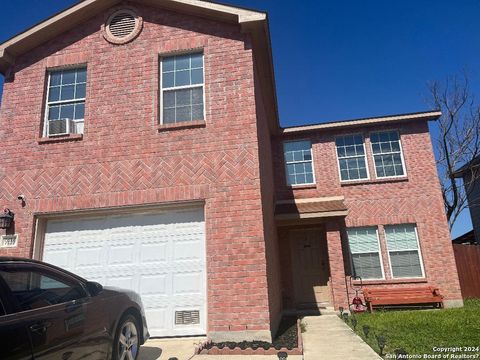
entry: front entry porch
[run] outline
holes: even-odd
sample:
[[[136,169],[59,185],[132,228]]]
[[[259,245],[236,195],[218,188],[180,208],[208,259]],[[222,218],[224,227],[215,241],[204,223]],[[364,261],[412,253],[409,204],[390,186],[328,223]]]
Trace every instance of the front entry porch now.
[[[332,310],[341,307],[348,308],[348,302],[345,275],[349,273],[348,254],[348,247],[346,243],[344,218],[346,214],[346,209],[342,209],[344,199],[328,198],[327,200],[317,199],[277,203],[276,214],[280,258],[282,271],[281,275],[282,285],[282,298],[285,312],[305,312],[320,313],[324,310]],[[327,211],[316,211],[325,207]]]

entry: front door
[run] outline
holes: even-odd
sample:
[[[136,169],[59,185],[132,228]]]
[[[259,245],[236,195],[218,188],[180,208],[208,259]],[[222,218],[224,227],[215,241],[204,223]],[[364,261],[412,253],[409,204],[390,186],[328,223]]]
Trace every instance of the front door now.
[[[329,284],[330,271],[329,269],[328,250],[324,231],[320,229],[305,229],[303,230],[292,230],[290,233],[290,241],[292,252],[293,275],[295,292],[295,303],[298,308],[317,308],[331,306],[330,298],[331,292]]]

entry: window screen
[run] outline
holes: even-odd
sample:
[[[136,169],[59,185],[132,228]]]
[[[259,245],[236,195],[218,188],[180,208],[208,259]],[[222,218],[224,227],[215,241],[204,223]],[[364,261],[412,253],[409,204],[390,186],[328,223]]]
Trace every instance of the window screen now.
[[[423,277],[423,273],[415,226],[410,224],[406,225],[385,226],[385,232],[390,259],[393,278],[408,278]]]
[[[68,133],[83,133],[84,125],[86,90],[86,68],[79,68],[77,69],[71,69],[55,70],[49,71],[48,86],[48,93],[46,110],[45,135],[51,135],[55,133],[49,129],[57,128],[61,122],[65,123],[65,119],[71,121],[72,127],[69,126]]]
[[[377,231],[377,227],[370,227],[366,228],[352,228],[347,230],[347,232],[352,260],[355,276],[359,276],[363,279],[383,279],[383,273]]]
[[[313,184],[314,180],[311,143],[310,141],[296,141],[294,142],[288,142],[284,143],[284,155],[286,166],[287,184],[290,185]]]
[[[363,179],[368,179],[367,163],[366,158],[363,136],[361,135],[349,135],[336,138],[336,148],[340,171],[340,176],[342,181],[358,180]]]
[[[204,120],[204,73],[203,54],[199,53],[189,54],[166,57],[162,58],[162,77],[161,81],[162,85],[162,124],[168,124],[199,120]]]
[[[381,178],[388,177],[397,177],[405,175],[405,171],[402,157],[402,153],[399,133],[396,131],[390,131],[388,132],[382,132],[372,133],[370,138],[371,138],[372,149],[374,160],[377,177]]]

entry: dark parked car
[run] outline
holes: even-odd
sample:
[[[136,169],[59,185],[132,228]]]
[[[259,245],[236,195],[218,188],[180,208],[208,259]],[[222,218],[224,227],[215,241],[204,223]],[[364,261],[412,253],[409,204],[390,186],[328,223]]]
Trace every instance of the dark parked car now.
[[[99,283],[91,282],[55,266],[29,259],[10,258],[0,257],[0,359],[80,360],[93,359],[134,360],[138,356],[139,348],[149,337],[142,305],[139,295],[131,291],[102,287]]]

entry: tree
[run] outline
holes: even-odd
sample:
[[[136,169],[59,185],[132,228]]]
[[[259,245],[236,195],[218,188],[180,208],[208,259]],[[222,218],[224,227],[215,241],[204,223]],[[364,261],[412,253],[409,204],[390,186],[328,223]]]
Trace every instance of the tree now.
[[[480,177],[480,107],[470,90],[468,76],[465,74],[458,76],[447,79],[444,83],[434,82],[429,86],[432,101],[435,108],[441,110],[442,114],[437,123],[439,132],[438,137],[435,141],[438,168],[441,179],[442,193],[448,222],[451,229],[461,212],[466,208],[475,204],[468,203],[467,197],[472,188],[470,184]],[[464,173],[469,172],[471,176],[468,184],[461,185],[459,169]]]

